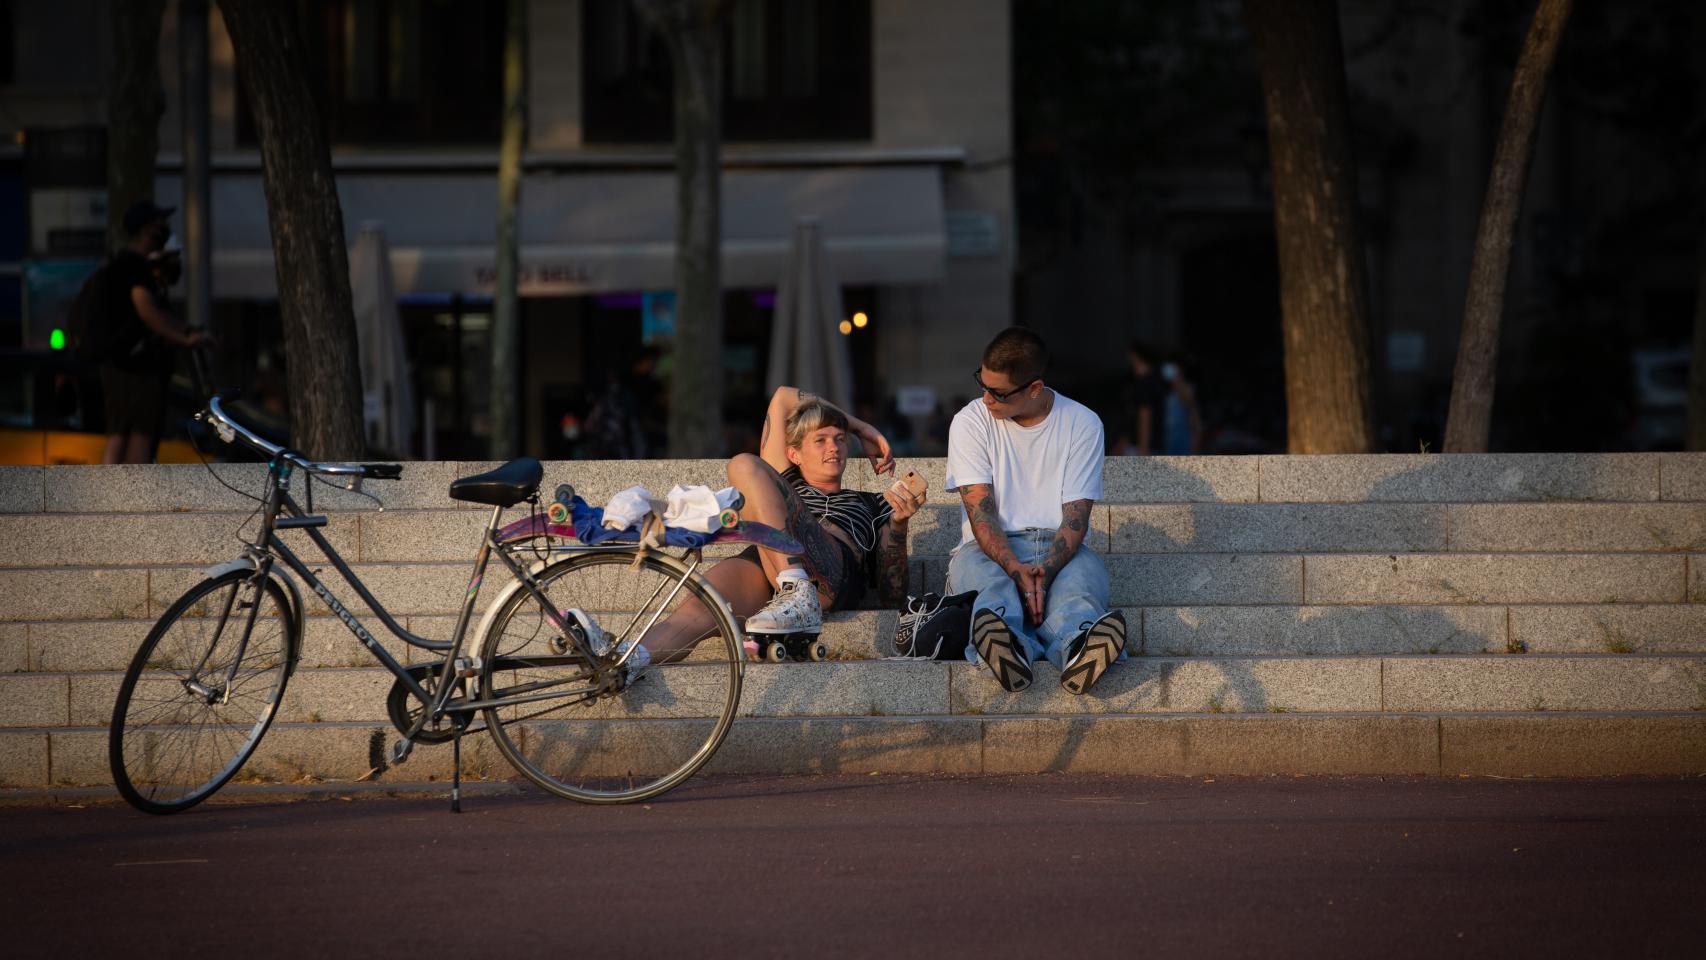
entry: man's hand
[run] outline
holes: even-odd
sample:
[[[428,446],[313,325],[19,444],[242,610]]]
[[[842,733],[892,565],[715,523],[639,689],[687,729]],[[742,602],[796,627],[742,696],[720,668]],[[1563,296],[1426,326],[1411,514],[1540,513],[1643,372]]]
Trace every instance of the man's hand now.
[[[1045,568],[1039,566],[1019,567],[1012,574],[1024,605],[1026,624],[1033,626],[1040,625],[1044,616],[1048,586]]]

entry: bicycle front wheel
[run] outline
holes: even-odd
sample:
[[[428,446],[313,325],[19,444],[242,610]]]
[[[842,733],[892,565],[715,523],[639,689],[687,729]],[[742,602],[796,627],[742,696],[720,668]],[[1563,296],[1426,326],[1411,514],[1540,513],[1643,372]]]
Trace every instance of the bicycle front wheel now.
[[[624,690],[596,695],[590,692],[592,669],[562,639],[531,593],[521,589],[504,601],[482,643],[481,699],[553,697],[486,709],[485,720],[500,751],[524,775],[553,793],[586,803],[625,803],[656,796],[687,779],[710,759],[727,734],[738,707],[744,655],[739,630],[719,594],[672,557],[649,554],[634,569],[632,552],[583,553],[550,565],[536,575],[542,591],[558,611],[575,606],[592,615],[604,631],[625,641],[675,616],[674,626],[689,622],[703,626],[692,632],[706,636],[685,656],[668,664],[656,663],[634,672]]]
[[[293,612],[279,583],[270,576],[258,580],[251,571],[235,571],[198,583],[175,602],[153,627],[131,662],[118,692],[109,733],[109,757],[115,785],[127,801],[144,812],[163,814],[184,811],[212,794],[233,776],[250,757],[275,716],[293,665],[296,630]]]

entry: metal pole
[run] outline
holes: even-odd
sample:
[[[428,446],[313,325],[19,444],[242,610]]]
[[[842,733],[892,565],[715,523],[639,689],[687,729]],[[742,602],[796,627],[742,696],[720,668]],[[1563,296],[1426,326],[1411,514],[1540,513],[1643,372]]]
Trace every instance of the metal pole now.
[[[208,0],[180,0],[178,30],[182,130],[181,135],[183,164],[182,219],[184,230],[185,320],[190,328],[212,329],[210,195],[210,124]]]

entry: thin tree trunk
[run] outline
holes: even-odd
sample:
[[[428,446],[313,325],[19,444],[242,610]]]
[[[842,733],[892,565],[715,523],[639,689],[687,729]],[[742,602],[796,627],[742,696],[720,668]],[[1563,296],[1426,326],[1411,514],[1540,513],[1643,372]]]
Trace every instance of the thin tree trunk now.
[[[352,308],[345,234],[324,124],[314,100],[296,4],[261,0],[219,0],[258,133],[288,371],[291,438],[294,447],[317,458],[350,459],[362,457],[365,451],[358,344]]]
[[[1516,66],[1477,231],[1465,312],[1454,371],[1451,399],[1443,449],[1450,453],[1487,452],[1488,446],[1501,321],[1516,221],[1520,212],[1547,81],[1572,5],[1572,0],[1540,0]]]
[[[1700,261],[1694,323],[1693,345],[1690,369],[1690,383],[1687,417],[1686,449],[1693,451],[1706,451],[1706,237],[1703,237],[1700,248]]]
[[[1264,93],[1271,160],[1280,275],[1289,451],[1296,454],[1369,452],[1372,440],[1368,360],[1366,273],[1357,215],[1357,182],[1350,148],[1345,74],[1336,0],[1245,0],[1244,17],[1252,39]]]
[[[491,455],[496,459],[508,459],[519,455],[521,414],[518,402],[520,380],[519,357],[519,206],[522,174],[521,161],[526,135],[526,0],[509,0],[504,70],[504,99],[498,182],[496,273],[491,350]]]
[[[158,48],[166,0],[111,0],[109,6],[113,30],[113,50],[108,100],[107,183],[108,205],[107,249],[116,253],[128,240],[121,222],[126,209],[138,200],[153,200],[158,147],[158,127],[166,106],[159,70]]]
[[[662,34],[670,51],[674,76],[675,132],[678,202],[677,244],[675,266],[676,308],[668,431],[669,453],[675,457],[714,457],[723,454],[722,422],[723,374],[722,356],[723,320],[720,263],[720,150],[722,51],[721,24],[728,4],[722,0],[633,0],[644,18]]]

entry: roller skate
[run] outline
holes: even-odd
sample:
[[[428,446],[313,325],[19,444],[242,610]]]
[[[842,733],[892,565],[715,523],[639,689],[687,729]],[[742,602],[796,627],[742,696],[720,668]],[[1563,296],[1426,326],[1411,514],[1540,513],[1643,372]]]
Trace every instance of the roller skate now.
[[[785,578],[780,580],[775,598],[746,620],[745,632],[756,645],[758,659],[773,663],[781,663],[788,659],[818,661],[827,659],[827,646],[818,639],[822,631],[822,610],[815,585],[809,580]]]

